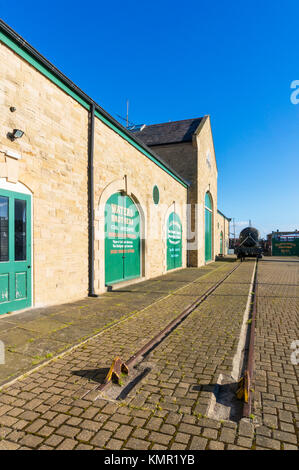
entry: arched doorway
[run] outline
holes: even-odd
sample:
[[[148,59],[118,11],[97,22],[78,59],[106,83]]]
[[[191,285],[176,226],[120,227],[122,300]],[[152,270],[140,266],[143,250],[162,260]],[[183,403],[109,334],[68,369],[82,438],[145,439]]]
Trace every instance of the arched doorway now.
[[[141,273],[141,267],[140,220],[140,215],[136,205],[131,198],[124,193],[118,192],[109,197],[105,206],[105,284],[108,285],[119,282],[140,277]]]
[[[167,220],[166,232],[167,256],[166,262],[167,264],[167,270],[171,270],[177,268],[182,267],[182,226],[180,218],[175,212],[171,212]]]
[[[205,262],[211,261],[212,259],[212,205],[212,200],[210,195],[208,191],[205,195]]]
[[[220,255],[223,255],[223,233],[221,230],[220,235]]]

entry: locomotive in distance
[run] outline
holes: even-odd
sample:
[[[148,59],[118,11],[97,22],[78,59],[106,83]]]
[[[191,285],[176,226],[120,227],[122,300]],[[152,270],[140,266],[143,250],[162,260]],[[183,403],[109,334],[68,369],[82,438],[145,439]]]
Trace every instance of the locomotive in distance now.
[[[235,247],[235,253],[239,259],[243,259],[246,257],[255,257],[262,258],[262,254],[263,250],[259,238],[259,233],[257,229],[253,227],[246,227],[240,232],[239,239],[239,243],[237,247]]]

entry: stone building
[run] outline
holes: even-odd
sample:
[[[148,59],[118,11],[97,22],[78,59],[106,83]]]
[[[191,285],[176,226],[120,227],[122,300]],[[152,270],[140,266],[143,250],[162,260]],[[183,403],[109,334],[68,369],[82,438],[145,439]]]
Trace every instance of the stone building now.
[[[0,314],[30,307],[44,306],[77,300],[87,295],[96,296],[108,288],[151,278],[187,266],[188,198],[192,196],[192,171],[182,171],[158,150],[148,146],[114,119],[6,24],[0,20],[0,281]],[[217,178],[210,176],[217,174],[215,156],[211,153],[211,169],[204,168],[204,163],[198,157],[198,167],[204,169],[206,181],[201,181],[199,201],[202,205],[206,194],[202,195],[204,186],[210,202],[211,230],[214,234],[210,260],[215,256],[217,197]],[[203,245],[198,242],[191,250],[197,265],[204,264]],[[198,139],[205,147],[205,133],[212,135],[207,124]],[[202,234],[203,220],[194,227],[196,240],[198,227]]]
[[[228,254],[229,246],[229,228],[230,230],[229,224],[231,220],[231,219],[227,217],[218,209],[217,208],[216,227],[216,235],[215,254],[224,255]],[[217,245],[218,242],[218,247]]]
[[[189,249],[188,254],[188,265],[193,266],[200,266],[212,260],[219,254],[227,254],[229,238],[229,219],[217,209],[217,180],[218,172],[209,115],[199,118],[144,126],[134,134],[158,154],[180,174],[190,182],[190,187],[188,193],[188,201],[191,207],[188,228]]]

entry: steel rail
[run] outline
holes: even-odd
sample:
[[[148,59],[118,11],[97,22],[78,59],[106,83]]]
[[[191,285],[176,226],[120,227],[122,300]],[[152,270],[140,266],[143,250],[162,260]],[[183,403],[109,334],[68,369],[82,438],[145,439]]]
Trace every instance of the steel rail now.
[[[240,262],[235,267],[226,274],[222,279],[218,281],[203,294],[185,309],[173,320],[162,330],[156,335],[133,355],[129,360],[125,362],[128,367],[131,367],[135,365],[139,358],[143,356],[158,345],[167,336],[181,323],[203,302],[240,266]],[[84,396],[93,391],[97,391],[102,392],[111,386],[111,382],[103,383],[97,386],[92,390],[88,391]],[[94,398],[97,399],[98,397]]]
[[[257,310],[258,283],[258,257],[257,259],[256,272],[255,274],[253,290],[253,306],[252,311],[250,328],[249,347],[248,357],[247,364],[247,371],[249,380],[248,389],[248,403],[245,402],[243,408],[243,417],[250,417],[252,409],[252,394],[253,396],[252,387],[252,381],[254,369],[254,356],[255,334],[255,329]]]

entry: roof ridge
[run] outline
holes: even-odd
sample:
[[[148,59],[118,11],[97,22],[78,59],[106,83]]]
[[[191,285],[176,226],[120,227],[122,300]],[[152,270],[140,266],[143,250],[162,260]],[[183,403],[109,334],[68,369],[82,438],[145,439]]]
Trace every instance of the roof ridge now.
[[[203,119],[204,116],[200,116],[202,117],[192,118],[191,118],[180,120],[165,122],[158,123],[152,124],[145,124],[145,127],[149,127],[161,125],[168,124],[176,123],[180,122],[191,121],[199,120]]]

